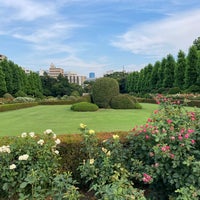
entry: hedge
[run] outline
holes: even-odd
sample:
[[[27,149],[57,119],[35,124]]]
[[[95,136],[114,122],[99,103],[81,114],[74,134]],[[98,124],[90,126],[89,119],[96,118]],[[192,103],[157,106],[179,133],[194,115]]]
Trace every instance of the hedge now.
[[[83,112],[92,111],[96,111],[100,108],[95,104],[87,102],[78,102],[80,103],[76,103],[71,106],[71,110],[76,111]]]
[[[36,102],[32,102],[30,103],[20,103],[10,104],[6,104],[0,105],[0,112],[15,110],[25,108],[34,107],[32,106],[36,106],[39,104]]]

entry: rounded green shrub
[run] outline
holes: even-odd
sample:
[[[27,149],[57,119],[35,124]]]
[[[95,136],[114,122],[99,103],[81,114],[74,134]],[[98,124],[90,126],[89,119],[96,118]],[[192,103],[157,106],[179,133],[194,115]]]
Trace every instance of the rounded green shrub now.
[[[84,112],[91,111],[97,111],[99,107],[95,104],[87,102],[78,102],[80,103],[76,103],[71,106],[71,110],[76,111]]]
[[[176,94],[181,92],[180,88],[178,87],[172,87],[174,88],[170,88],[168,92],[168,94]]]
[[[92,87],[92,98],[93,102],[101,108],[109,108],[110,106],[110,102],[113,97],[118,95],[119,93],[119,85],[117,81],[115,79],[107,77],[103,77],[96,80]]]
[[[118,109],[140,109],[141,107],[140,105],[134,97],[127,94],[120,94],[118,95],[113,97],[110,104],[111,106],[111,108]]]

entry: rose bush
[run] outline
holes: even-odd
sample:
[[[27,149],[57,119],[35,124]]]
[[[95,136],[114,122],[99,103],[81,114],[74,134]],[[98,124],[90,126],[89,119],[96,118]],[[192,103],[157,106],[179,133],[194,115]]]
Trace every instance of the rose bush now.
[[[75,181],[72,181],[71,174],[69,173],[59,173],[59,162],[60,158],[59,153],[59,149],[58,145],[61,141],[57,138],[55,133],[51,130],[47,128],[43,135],[37,135],[33,132],[27,133],[22,133],[20,137],[14,137],[12,141],[9,145],[4,145],[0,147],[0,199],[15,199],[19,200],[32,199],[43,200],[49,196],[53,197],[60,197],[55,199],[62,199],[65,195],[67,199],[72,199],[76,200],[79,195],[76,188],[74,187]],[[59,184],[58,183],[59,178],[61,182],[65,181],[65,185]],[[71,198],[72,196],[76,196],[76,198]]]
[[[179,104],[179,101],[173,101],[161,95],[157,95],[157,101],[160,106],[158,110],[154,111],[152,117],[148,119],[146,124],[140,127],[134,128],[134,132],[129,135],[129,148],[131,157],[128,159],[138,159],[142,162],[141,171],[145,171],[152,177],[150,185],[150,190],[152,195],[151,199],[169,199],[169,197],[173,199],[179,198],[179,194],[183,197],[182,188],[188,190],[187,195],[190,198],[182,198],[185,199],[199,199],[199,192],[197,192],[200,187],[200,157],[199,144],[200,140],[199,127],[199,121],[200,117],[199,112],[188,112],[183,106]],[[128,168],[132,174],[136,173],[133,165],[129,164]],[[143,179],[143,181],[147,183],[148,181]],[[141,177],[133,176],[138,179]],[[188,188],[194,188],[191,190]]]
[[[81,123],[80,128],[82,132],[84,147],[83,151],[88,155],[88,159],[83,161],[83,163],[79,168],[81,176],[89,186],[90,190],[95,191],[95,196],[99,199],[105,200],[107,199],[112,200],[131,199],[135,199],[141,200],[145,199],[143,192],[144,191],[134,188],[133,183],[130,179],[130,173],[126,169],[124,164],[126,157],[126,152],[123,147],[122,142],[121,144],[118,135],[114,135],[110,138],[102,142],[98,141],[98,140],[94,131],[87,128],[87,126]]]

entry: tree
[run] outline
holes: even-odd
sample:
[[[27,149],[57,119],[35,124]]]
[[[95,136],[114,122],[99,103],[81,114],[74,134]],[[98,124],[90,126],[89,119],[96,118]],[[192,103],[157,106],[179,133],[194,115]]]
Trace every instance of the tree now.
[[[157,89],[157,85],[159,80],[159,70],[161,65],[160,61],[157,61],[154,65],[151,75],[151,89]]]
[[[161,62],[161,64],[158,70],[158,77],[157,88],[162,88],[163,86],[164,74],[166,63],[166,58],[163,58]]]
[[[154,67],[150,64],[148,64],[144,69],[143,84],[143,92],[150,92],[151,88],[151,76],[153,68]]]
[[[171,88],[173,87],[174,79],[174,70],[176,66],[176,63],[172,55],[170,53],[167,57],[165,67],[164,73],[164,77],[163,84],[164,88]]]
[[[184,79],[185,81],[185,72],[187,64],[186,57],[185,59],[185,54],[184,52],[180,50],[178,54],[177,64],[175,68],[174,75],[174,86],[176,87],[180,87],[178,88],[183,89],[184,83],[185,85]]]
[[[199,37],[193,41],[193,45],[196,46],[197,50],[200,50],[200,37]]]
[[[198,73],[197,74],[198,64],[198,56],[197,47],[193,45],[193,46],[190,47],[189,50],[187,58],[187,64],[185,72],[185,87],[186,89],[193,85],[195,85],[197,83],[197,79]]]
[[[7,59],[5,59],[0,62],[0,66],[1,66],[5,76],[5,78],[7,90],[8,93],[13,94],[13,73],[12,68]]]
[[[138,92],[138,86],[139,72],[135,71],[136,72],[133,72],[129,74],[128,75],[126,79],[126,91],[129,92]]]
[[[113,97],[118,95],[119,93],[119,85],[117,81],[115,79],[107,77],[102,77],[104,78],[100,78],[95,81],[92,87],[92,96],[93,102],[99,106],[101,108],[109,108],[110,106],[110,102],[112,98]]]
[[[126,81],[128,74],[126,72],[122,71],[120,72],[115,72],[111,74],[105,74],[104,77],[108,77],[116,79],[118,82],[120,90],[120,93],[124,93],[128,92],[126,90]]]
[[[0,67],[0,97],[2,97],[7,91],[6,85],[5,76],[3,72],[1,65]]]

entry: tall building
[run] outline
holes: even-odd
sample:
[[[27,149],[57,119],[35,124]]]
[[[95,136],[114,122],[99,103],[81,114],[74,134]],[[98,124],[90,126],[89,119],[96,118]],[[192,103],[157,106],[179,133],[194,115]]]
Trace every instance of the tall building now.
[[[84,76],[80,76],[75,73],[71,72],[67,72],[64,76],[68,78],[69,83],[74,83],[79,85],[83,85],[83,84],[86,79],[86,77]]]
[[[95,79],[95,73],[94,72],[90,72],[89,75],[89,79]]]
[[[4,59],[7,59],[7,57],[1,54],[0,55],[0,61]]]
[[[52,63],[51,63],[48,74],[50,77],[57,78],[59,75],[60,74],[64,76],[64,70],[61,68],[54,67],[56,66]]]

